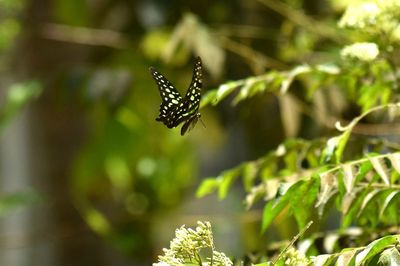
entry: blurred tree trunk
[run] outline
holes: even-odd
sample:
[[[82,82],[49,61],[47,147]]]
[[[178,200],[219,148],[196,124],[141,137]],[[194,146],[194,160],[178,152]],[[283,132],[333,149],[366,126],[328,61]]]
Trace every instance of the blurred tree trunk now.
[[[84,64],[88,51],[86,47],[47,40],[41,37],[40,31],[43,24],[51,22],[55,1],[45,0],[29,1],[24,17],[22,28],[26,29],[15,50],[13,61],[15,69],[15,79],[34,79],[38,78],[43,81],[44,92],[29,110],[29,122],[26,126],[16,127],[11,135],[26,132],[21,138],[28,138],[32,146],[27,148],[28,163],[33,166],[24,182],[35,187],[43,196],[44,200],[34,212],[28,214],[24,217],[25,221],[19,223],[21,233],[28,232],[26,248],[33,251],[37,245],[46,246],[44,250],[30,254],[20,265],[86,265],[108,265],[102,256],[103,252],[102,242],[86,225],[73,205],[69,189],[69,179],[71,166],[85,135],[83,116],[72,93],[65,91],[60,83],[61,78],[70,67]],[[35,257],[47,256],[55,259],[49,264],[37,263]],[[17,146],[14,148],[10,142],[7,149],[21,149]],[[21,252],[18,257],[27,255]]]

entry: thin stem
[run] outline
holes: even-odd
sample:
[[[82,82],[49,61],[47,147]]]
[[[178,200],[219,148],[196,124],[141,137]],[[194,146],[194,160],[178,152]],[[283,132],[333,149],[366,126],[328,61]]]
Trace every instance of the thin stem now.
[[[272,264],[276,264],[276,262],[280,260],[286,251],[297,241],[300,236],[304,235],[304,234],[309,228],[313,223],[313,221],[311,221],[292,239],[292,240],[280,253],[276,259],[272,262]]]

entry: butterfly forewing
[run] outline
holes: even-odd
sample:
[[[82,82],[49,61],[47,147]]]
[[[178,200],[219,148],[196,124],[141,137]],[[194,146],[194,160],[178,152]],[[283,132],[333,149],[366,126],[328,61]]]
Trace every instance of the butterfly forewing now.
[[[202,66],[200,57],[197,57],[193,73],[192,80],[190,84],[189,88],[183,100],[189,102],[188,111],[189,113],[193,113],[198,111],[201,97],[202,79]]]
[[[182,100],[182,98],[180,94],[172,84],[160,73],[151,67],[150,72],[156,82],[158,86],[160,95],[162,99],[162,102],[160,106],[160,111],[159,115],[156,119],[157,121],[161,121],[169,127],[173,127],[174,126],[169,126],[168,119],[169,114],[178,107]]]
[[[193,72],[192,80],[189,87],[187,92],[180,105],[179,108],[172,111],[171,115],[176,124],[177,125],[184,121],[189,120],[193,115],[197,115],[201,98],[202,78],[201,60],[200,57],[197,57],[195,65]]]
[[[157,83],[162,100],[159,116],[155,119],[164,123],[169,128],[177,127],[180,123],[185,122],[181,130],[181,136],[189,129],[194,126],[200,116],[198,112],[201,97],[202,79],[201,58],[197,57],[193,73],[192,81],[187,92],[183,98],[171,83],[161,74],[153,68],[150,68],[150,72]]]

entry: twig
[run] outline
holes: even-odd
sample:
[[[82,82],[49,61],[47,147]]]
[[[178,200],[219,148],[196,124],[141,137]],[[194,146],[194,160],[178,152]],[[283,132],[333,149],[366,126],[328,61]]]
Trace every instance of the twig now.
[[[276,262],[280,260],[283,255],[290,247],[294,245],[294,244],[298,239],[300,236],[304,235],[304,234],[309,228],[313,223],[313,221],[311,221],[293,238],[292,240],[280,253],[276,259],[272,262],[273,265],[277,263]]]
[[[128,45],[128,41],[125,39],[121,33],[115,31],[104,29],[97,29],[82,27],[69,26],[65,25],[48,23],[43,25],[41,33],[44,38],[60,41],[80,44],[96,46],[103,46],[120,49],[125,47]]]

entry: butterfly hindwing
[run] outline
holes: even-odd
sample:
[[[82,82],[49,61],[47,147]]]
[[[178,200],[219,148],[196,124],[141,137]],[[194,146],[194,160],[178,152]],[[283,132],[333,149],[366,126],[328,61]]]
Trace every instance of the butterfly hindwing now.
[[[164,123],[169,129],[177,126],[184,121],[181,131],[182,136],[187,130],[192,128],[200,117],[200,113],[198,111],[200,103],[202,83],[202,66],[200,57],[197,57],[193,73],[193,77],[187,92],[183,98],[172,84],[160,73],[151,67],[150,72],[157,83],[162,100],[159,116],[155,119]]]

